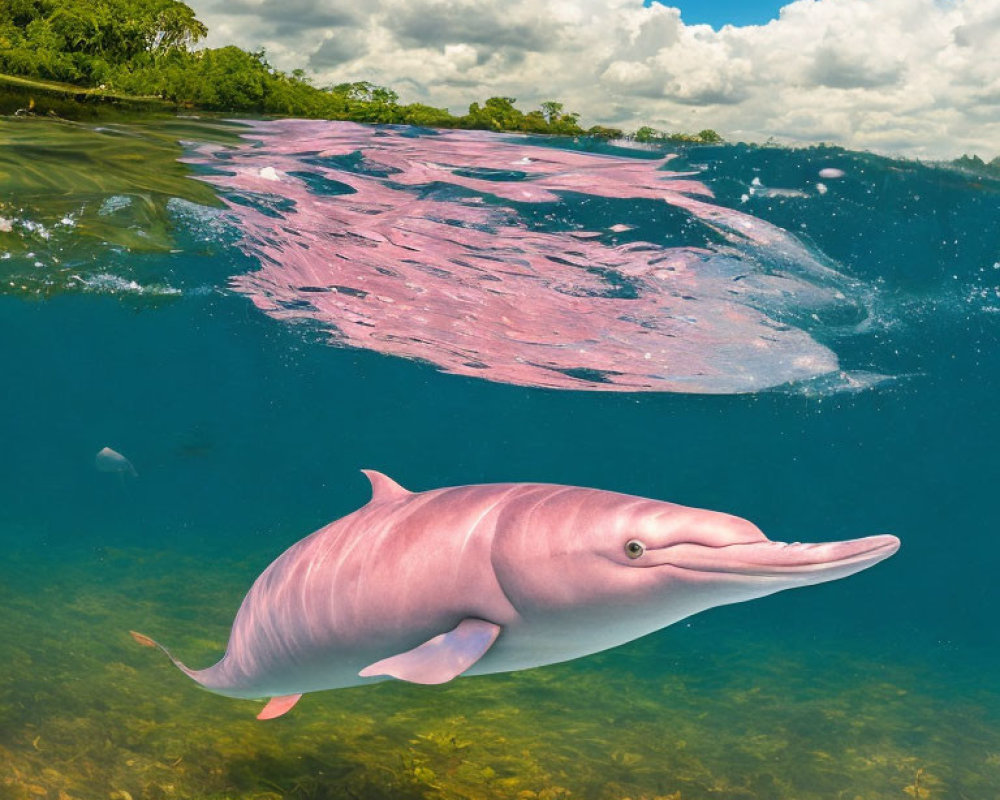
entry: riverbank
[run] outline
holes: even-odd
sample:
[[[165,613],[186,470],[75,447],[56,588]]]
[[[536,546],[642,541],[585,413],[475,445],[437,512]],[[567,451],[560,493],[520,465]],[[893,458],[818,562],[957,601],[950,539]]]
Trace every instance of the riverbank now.
[[[0,73],[0,113],[5,115],[30,113],[41,116],[56,116],[67,119],[80,120],[102,118],[108,115],[159,112],[168,113],[179,109],[178,104],[152,96],[135,96],[113,92],[98,88],[87,88],[64,83],[9,75]]]

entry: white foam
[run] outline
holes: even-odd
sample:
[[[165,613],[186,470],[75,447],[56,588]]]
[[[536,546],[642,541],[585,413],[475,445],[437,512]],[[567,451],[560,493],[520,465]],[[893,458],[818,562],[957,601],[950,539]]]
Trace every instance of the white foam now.
[[[165,284],[157,284],[143,285],[134,280],[108,273],[98,273],[91,276],[83,277],[76,275],[70,276],[82,285],[86,291],[104,294],[127,294],[161,296],[178,296],[182,294],[181,290]]]
[[[113,195],[106,198],[97,213],[102,216],[108,216],[132,205],[132,198],[126,195]]]

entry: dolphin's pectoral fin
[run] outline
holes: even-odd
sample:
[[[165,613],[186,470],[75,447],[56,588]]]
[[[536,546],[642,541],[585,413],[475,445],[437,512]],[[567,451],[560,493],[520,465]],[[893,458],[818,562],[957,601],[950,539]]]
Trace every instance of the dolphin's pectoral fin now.
[[[264,720],[276,718],[288,712],[298,701],[303,695],[299,694],[273,697],[269,701],[257,716],[257,720]]]
[[[467,670],[481,658],[493,644],[501,630],[500,626],[480,619],[467,618],[449,632],[437,636],[409,651],[378,661],[361,670],[359,677],[391,676],[401,680],[422,684],[440,684],[451,680]]]

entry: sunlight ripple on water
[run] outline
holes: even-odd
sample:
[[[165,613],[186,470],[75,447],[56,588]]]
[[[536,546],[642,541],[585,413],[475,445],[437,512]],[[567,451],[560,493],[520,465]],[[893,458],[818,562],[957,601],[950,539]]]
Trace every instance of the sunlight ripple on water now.
[[[345,122],[284,121],[258,123],[237,149],[202,146],[191,158],[203,167],[226,164],[202,177],[221,189],[243,232],[242,247],[261,262],[260,270],[233,278],[232,285],[274,318],[317,322],[337,343],[430,362],[444,371],[520,385],[571,389],[716,393],[749,392],[838,373],[839,363],[829,341],[865,322],[870,288],[842,274],[820,254],[783,229],[756,217],[713,203],[711,190],[692,175],[666,169],[670,159],[637,158],[547,147],[532,140],[479,132],[414,133],[413,129],[368,127]],[[597,199],[662,202],[682,218],[680,233],[692,243],[658,244],[659,230],[640,230],[620,241],[623,219],[577,222],[582,207]]]

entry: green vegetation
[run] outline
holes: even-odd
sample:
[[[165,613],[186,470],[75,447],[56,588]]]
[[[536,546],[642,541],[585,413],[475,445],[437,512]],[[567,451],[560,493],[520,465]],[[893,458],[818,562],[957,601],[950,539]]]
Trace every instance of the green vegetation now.
[[[600,126],[581,128],[576,113],[566,111],[560,102],[544,101],[538,109],[523,113],[511,97],[493,97],[470,105],[468,113],[457,117],[445,109],[419,103],[401,104],[395,91],[363,81],[316,88],[301,68],[285,73],[270,66],[264,51],[246,51],[234,46],[208,49],[192,49],[208,32],[190,7],[178,0],[3,0],[0,4],[0,72],[34,80],[63,82],[70,88],[33,83],[33,91],[66,95],[76,86],[95,90],[98,97],[119,102],[139,98],[213,111],[258,113],[367,122],[565,135],[588,135],[605,139],[622,138],[622,130]],[[722,141],[712,130],[693,135],[664,135],[645,127],[651,138],[639,140],[701,143]],[[48,102],[41,110],[61,113],[63,109]],[[77,102],[93,98],[94,92],[70,97]],[[0,94],[9,93],[9,85],[0,80]]]
[[[0,8],[0,69],[13,74],[58,80],[86,86],[105,84],[122,79],[124,73],[152,64],[167,68],[174,59],[188,53],[188,47],[207,33],[207,28],[195,18],[193,10],[183,3],[172,0],[6,0]]]
[[[983,175],[995,178],[1000,178],[1000,155],[988,162],[976,155],[970,156],[966,154],[952,161],[952,165],[967,170]]]
[[[712,129],[705,129],[695,134],[662,132],[648,126],[643,126],[634,133],[631,138],[640,143],[669,143],[718,144],[723,142],[722,137]]]
[[[35,116],[46,115],[78,120],[98,116],[104,121],[120,116],[134,117],[135,112],[170,114],[175,111],[176,105],[155,97],[137,97],[95,88],[86,88],[58,82],[0,74],[0,114],[30,114]]]
[[[994,798],[1000,782],[1000,728],[994,695],[974,681],[973,665],[953,675],[961,693],[944,681],[936,652],[926,664],[888,657],[884,646],[853,653],[810,632],[784,631],[770,639],[708,620],[682,633],[670,631],[582,661],[504,675],[462,678],[444,686],[424,687],[395,682],[307,695],[291,714],[266,724],[253,719],[262,703],[224,698],[200,690],[160,655],[135,645],[126,631],[136,627],[167,640],[188,663],[204,667],[221,655],[234,610],[249,582],[274,553],[253,552],[240,564],[224,559],[207,570],[205,557],[95,547],[65,562],[47,553],[8,552],[0,569],[0,720],[0,800],[174,800],[308,800],[362,798],[377,800],[582,800],[774,800]]]

